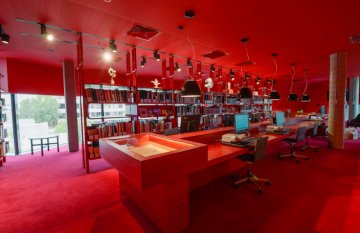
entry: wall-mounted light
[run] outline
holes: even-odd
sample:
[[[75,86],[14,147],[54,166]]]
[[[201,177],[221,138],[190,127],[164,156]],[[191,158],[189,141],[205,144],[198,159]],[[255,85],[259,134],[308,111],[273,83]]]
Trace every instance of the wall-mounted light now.
[[[44,39],[45,38],[49,41],[53,41],[54,39],[54,38],[53,34],[47,32],[47,29],[45,25],[44,24],[40,24],[41,35]]]
[[[178,63],[175,63],[175,69],[176,69],[178,73],[179,71],[180,73],[181,69]]]
[[[234,81],[234,73],[231,68],[229,72],[231,79],[231,81]]]
[[[2,43],[7,44],[8,44],[10,40],[10,36],[7,34],[3,32],[3,28],[1,24],[0,25],[0,34]]]
[[[154,52],[154,58],[156,61],[160,61],[160,55],[156,49]]]
[[[140,61],[140,66],[143,68],[145,66],[146,62],[146,59],[143,55],[141,62]]]
[[[117,45],[115,44],[115,40],[110,40],[109,43],[109,47],[112,52],[115,53],[117,52]]]

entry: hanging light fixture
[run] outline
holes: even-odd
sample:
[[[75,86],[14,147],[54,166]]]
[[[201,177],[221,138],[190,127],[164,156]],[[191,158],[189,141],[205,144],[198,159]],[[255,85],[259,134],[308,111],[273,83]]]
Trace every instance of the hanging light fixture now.
[[[311,100],[310,96],[306,93],[307,88],[308,84],[307,75],[308,70],[305,69],[304,72],[305,83],[305,87],[304,91],[302,95],[301,102],[310,102]]]
[[[275,82],[275,80],[271,80],[272,85],[271,86],[271,91],[269,95],[269,99],[274,100],[280,100],[280,94],[275,90],[273,90],[273,86]],[[273,54],[272,55],[273,61],[275,66],[275,70],[274,77],[277,73],[278,69],[277,63],[275,58],[279,55],[275,53]]]
[[[201,91],[196,81],[189,75],[189,77],[184,83],[181,90],[181,97],[200,97],[201,95]]]
[[[288,97],[288,101],[298,101],[298,96],[294,93],[292,93],[293,84],[293,80],[295,76],[295,67],[294,69],[295,64],[291,64],[291,65],[293,72],[291,82],[290,93]]]
[[[215,72],[215,66],[212,64],[210,68],[211,72]]]
[[[250,58],[247,48],[247,44],[249,40],[248,38],[244,38],[240,40],[242,41],[241,42],[244,46],[245,51],[247,58],[247,60],[237,64],[237,65],[243,67],[241,66],[256,65],[256,63],[255,62],[250,60]]]
[[[8,44],[10,40],[10,36],[7,34],[3,32],[3,29],[1,23],[0,26],[0,34],[2,43],[7,44]]]
[[[241,88],[238,94],[238,99],[245,99],[252,98],[252,92],[251,90],[247,85],[248,78],[250,78],[249,75],[250,74],[245,74],[243,86]]]

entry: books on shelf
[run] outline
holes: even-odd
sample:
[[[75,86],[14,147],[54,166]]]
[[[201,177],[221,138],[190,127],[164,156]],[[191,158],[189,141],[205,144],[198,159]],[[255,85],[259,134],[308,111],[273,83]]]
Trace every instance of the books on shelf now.
[[[166,129],[171,129],[172,127],[172,122],[165,121],[163,120],[140,120],[139,123],[139,133],[158,132],[162,132]]]
[[[186,105],[184,106],[176,106],[176,108],[177,116],[194,115],[200,115],[201,113],[201,106],[197,105]]]
[[[117,136],[127,135],[132,133],[132,122],[115,122],[113,123],[97,124],[87,127],[88,139],[90,141],[96,141],[100,138],[103,138]]]
[[[115,89],[117,90],[101,89],[87,88],[86,90],[85,88],[86,99],[88,103],[130,103],[134,102],[133,93],[127,90],[121,90]]]
[[[207,115],[202,117],[202,128],[212,128],[219,127],[222,123],[223,116],[221,115]]]
[[[160,90],[138,90],[139,98],[139,103],[173,103],[173,93],[172,91]]]
[[[173,107],[165,106],[142,106],[140,107],[139,108],[139,117],[143,118],[150,117],[164,117],[171,116],[174,114],[172,108]]]

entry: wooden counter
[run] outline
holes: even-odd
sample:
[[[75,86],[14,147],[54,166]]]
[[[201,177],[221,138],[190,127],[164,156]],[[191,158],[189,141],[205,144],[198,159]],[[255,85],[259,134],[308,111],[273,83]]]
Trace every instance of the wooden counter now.
[[[240,155],[246,153],[249,149],[222,144],[220,141],[222,135],[233,131],[233,127],[220,128],[202,131],[179,134],[166,137],[152,134],[141,134],[129,136],[106,139],[100,139],[100,147],[101,155],[119,171],[119,175],[121,191],[133,201],[159,228],[163,232],[179,232],[185,229],[189,222],[189,194],[190,190],[204,185],[217,178],[231,173],[243,166],[244,163],[235,158]],[[166,152],[151,156],[146,156],[136,155],[126,148],[127,144],[137,147],[144,145],[143,141],[151,141],[164,146],[172,148]],[[269,136],[268,145],[278,141],[295,133],[297,127],[303,126],[312,127],[312,123],[308,122],[302,122],[294,125],[286,126],[293,129],[288,135],[280,135],[260,133],[250,136]],[[263,123],[251,124],[251,128],[264,127]],[[134,140],[142,141],[142,143],[134,142]]]

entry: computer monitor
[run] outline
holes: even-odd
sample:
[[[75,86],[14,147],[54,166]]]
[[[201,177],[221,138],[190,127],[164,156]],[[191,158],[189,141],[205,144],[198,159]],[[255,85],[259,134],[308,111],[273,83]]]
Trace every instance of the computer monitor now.
[[[235,114],[235,132],[238,133],[247,131],[249,128],[249,115],[247,114]]]
[[[191,132],[198,131],[200,127],[200,115],[191,115],[187,116],[183,116],[181,117],[180,130],[181,133],[187,132]]]
[[[276,112],[275,115],[276,122],[276,126],[284,126],[285,122],[285,116],[284,112]]]

